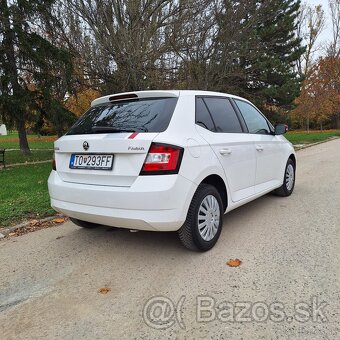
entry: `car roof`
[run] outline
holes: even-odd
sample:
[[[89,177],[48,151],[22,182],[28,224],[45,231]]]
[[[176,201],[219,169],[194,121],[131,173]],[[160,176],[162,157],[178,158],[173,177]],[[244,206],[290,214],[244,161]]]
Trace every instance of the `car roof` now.
[[[139,91],[119,93],[109,95],[98,98],[92,101],[91,106],[95,106],[101,104],[107,103],[112,101],[125,100],[134,98],[138,97],[139,98],[146,98],[169,97],[192,96],[221,96],[240,99],[247,101],[249,101],[241,97],[235,95],[218,92],[197,90],[151,90],[147,91]]]

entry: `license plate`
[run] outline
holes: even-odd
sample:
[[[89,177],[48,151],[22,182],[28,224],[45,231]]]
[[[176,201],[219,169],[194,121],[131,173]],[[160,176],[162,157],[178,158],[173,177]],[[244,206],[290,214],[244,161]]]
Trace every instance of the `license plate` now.
[[[69,168],[73,169],[77,169],[98,170],[111,170],[113,166],[113,155],[107,154],[72,154],[70,160]]]

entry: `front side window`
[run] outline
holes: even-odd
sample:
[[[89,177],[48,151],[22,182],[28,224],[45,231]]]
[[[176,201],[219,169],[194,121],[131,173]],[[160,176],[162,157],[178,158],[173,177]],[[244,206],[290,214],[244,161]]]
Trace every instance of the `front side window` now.
[[[235,101],[244,119],[249,131],[249,133],[254,134],[270,134],[271,132],[267,120],[263,117],[259,111],[255,109],[252,105],[244,101],[239,100],[235,99]]]
[[[228,98],[208,97],[203,98],[196,98],[196,124],[204,127],[209,130],[214,132],[225,133],[238,133],[243,132],[238,118],[235,111],[230,102]]]
[[[137,99],[107,103],[92,107],[75,123],[67,134],[69,135],[102,133],[113,132],[162,132],[166,130],[168,126],[174,111],[177,102],[177,98],[147,98],[145,99]]]

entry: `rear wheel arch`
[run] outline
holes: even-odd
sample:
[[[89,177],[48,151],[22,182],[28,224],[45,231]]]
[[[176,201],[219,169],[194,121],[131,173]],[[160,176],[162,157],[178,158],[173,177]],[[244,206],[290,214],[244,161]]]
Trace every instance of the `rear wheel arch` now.
[[[179,238],[184,246],[190,250],[201,251],[206,251],[211,249],[217,241],[220,235],[223,223],[223,203],[218,189],[213,185],[203,182],[201,182],[197,189],[190,204],[186,219],[183,225],[178,231]]]
[[[224,181],[219,175],[214,174],[208,176],[201,181],[201,183],[209,184],[215,187],[221,196],[224,212],[228,206],[228,194],[226,185]]]

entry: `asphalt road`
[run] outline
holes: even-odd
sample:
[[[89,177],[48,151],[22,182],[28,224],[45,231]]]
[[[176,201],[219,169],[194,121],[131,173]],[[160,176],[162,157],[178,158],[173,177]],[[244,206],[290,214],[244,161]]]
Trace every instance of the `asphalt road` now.
[[[182,247],[175,233],[130,232],[105,228],[90,230],[81,229],[69,222],[64,225],[0,241],[0,339],[7,339],[123,339],[127,338],[146,339],[166,338],[199,339],[339,339],[339,272],[340,182],[340,139],[298,151],[298,168],[295,192],[288,199],[267,195],[226,215],[220,240],[212,251],[203,254],[190,252]],[[225,262],[231,258],[239,258],[243,263],[237,268],[228,267]],[[107,294],[98,293],[99,288],[110,288]]]

